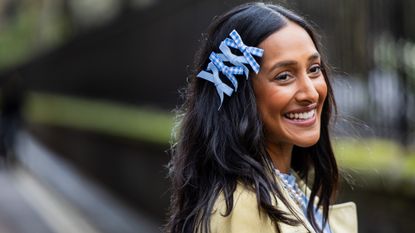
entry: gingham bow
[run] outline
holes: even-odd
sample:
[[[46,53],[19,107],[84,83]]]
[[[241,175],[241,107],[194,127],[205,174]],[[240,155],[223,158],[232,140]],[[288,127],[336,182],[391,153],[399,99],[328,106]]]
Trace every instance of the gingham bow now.
[[[218,109],[220,109],[221,106],[223,101],[224,95],[225,94],[229,96],[231,96],[233,92],[233,89],[224,83],[223,83],[219,77],[219,71],[217,67],[211,62],[208,65],[207,69],[208,71],[212,71],[212,73],[206,72],[207,71],[202,71],[196,76],[211,82],[215,85],[217,92],[220,98],[220,105]]]
[[[260,57],[262,57],[263,53],[263,49],[248,46],[244,44],[240,36],[235,29],[230,33],[230,38],[231,36],[232,40],[228,38],[226,40],[225,38],[225,43],[229,46],[240,50],[243,54],[246,59],[247,63],[251,66],[255,73],[258,73],[260,68],[259,64],[256,61],[252,55]]]
[[[217,54],[217,55],[223,62],[228,61],[230,62],[234,65],[242,68],[244,72],[246,79],[248,79],[249,75],[249,69],[243,64],[247,64],[248,63],[245,57],[243,56],[238,56],[233,54],[230,49],[225,42],[226,41],[222,41],[219,47],[219,48],[223,54]]]
[[[220,98],[220,108],[223,102],[224,94],[231,96],[233,92],[237,90],[238,82],[234,75],[240,75],[245,74],[247,79],[249,76],[249,69],[243,64],[249,64],[256,74],[259,72],[260,66],[255,60],[252,55],[262,57],[263,53],[263,50],[259,48],[246,46],[243,42],[239,34],[234,29],[230,34],[231,39],[227,38],[221,42],[219,48],[223,54],[212,52],[209,57],[210,61],[206,70],[198,73],[197,77],[201,78],[214,83],[218,94]],[[219,76],[219,72],[225,75],[230,81],[234,87],[234,89],[223,83]],[[229,47],[237,49],[242,52],[243,56],[234,55]],[[223,63],[228,61],[234,65],[233,67],[229,67]]]
[[[238,83],[234,75],[240,75],[244,73],[244,71],[242,67],[237,66],[229,67],[225,65],[217,55],[216,53],[212,52],[209,57],[209,58],[211,61],[218,69],[220,71],[226,76],[227,76],[233,85],[236,92],[238,85]]]

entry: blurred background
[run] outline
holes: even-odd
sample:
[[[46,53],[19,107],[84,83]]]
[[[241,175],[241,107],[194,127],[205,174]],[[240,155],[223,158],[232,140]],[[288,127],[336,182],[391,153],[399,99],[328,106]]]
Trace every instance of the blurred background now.
[[[213,17],[244,1],[189,0],[0,0],[0,156],[0,231],[5,233],[50,232],[160,232],[160,228],[166,221],[170,193],[166,165],[169,160],[168,150],[174,117],[173,109],[181,104],[178,89],[183,87],[201,36]],[[415,232],[415,121],[412,117],[415,113],[415,0],[293,0],[277,2],[294,10],[315,23],[323,39],[326,54],[333,68],[334,89],[339,109],[333,136],[336,153],[344,178],[338,202],[354,200],[358,207],[359,232],[370,233]]]

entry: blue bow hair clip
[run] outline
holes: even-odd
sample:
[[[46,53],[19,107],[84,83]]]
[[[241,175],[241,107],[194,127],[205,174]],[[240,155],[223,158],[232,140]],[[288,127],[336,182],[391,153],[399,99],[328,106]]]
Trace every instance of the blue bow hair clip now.
[[[211,61],[218,69],[220,71],[226,76],[227,76],[233,85],[236,92],[238,85],[238,83],[234,75],[240,75],[244,73],[244,71],[242,67],[238,66],[229,67],[225,65],[222,61],[216,54],[217,53],[212,52],[209,57],[209,58]]]
[[[236,92],[238,85],[235,75],[240,75],[244,74],[247,79],[249,76],[249,69],[243,64],[248,64],[256,74],[259,72],[260,67],[253,56],[262,57],[263,55],[263,49],[252,47],[245,45],[236,30],[233,30],[230,34],[231,38],[227,38],[221,42],[219,49],[221,50],[222,54],[211,53],[209,57],[210,62],[206,70],[198,73],[197,77],[204,79],[211,82],[215,85],[218,94],[220,98],[220,108],[223,102],[224,94],[231,96],[234,90]],[[233,85],[234,89],[223,83],[219,76],[219,72],[225,75]],[[229,47],[239,50],[244,55],[240,56],[233,54]],[[233,66],[226,66],[223,62],[230,62]]]
[[[252,55],[259,56],[257,57],[262,57],[263,55],[263,49],[248,46],[244,44],[240,36],[235,29],[230,33],[230,38],[231,36],[232,40],[228,38],[226,40],[225,38],[225,43],[229,46],[240,50],[243,54],[245,58],[247,63],[249,64],[256,74],[258,74],[260,67]]]
[[[220,105],[218,109],[220,109],[221,106],[223,101],[224,95],[225,94],[229,96],[231,96],[233,92],[233,89],[221,81],[219,77],[219,71],[216,66],[212,63],[209,63],[208,66],[207,70],[213,72],[211,73],[205,71],[201,71],[198,75],[197,77],[202,78],[213,83],[220,98]]]

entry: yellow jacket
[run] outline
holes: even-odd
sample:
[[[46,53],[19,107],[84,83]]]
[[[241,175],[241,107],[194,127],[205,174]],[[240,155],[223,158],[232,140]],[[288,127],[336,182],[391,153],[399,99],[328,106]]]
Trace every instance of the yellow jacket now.
[[[260,213],[258,209],[256,196],[254,192],[248,189],[239,183],[234,193],[234,202],[233,209],[229,216],[223,217],[223,213],[225,213],[226,207],[223,195],[220,195],[215,203],[211,218],[211,233],[275,233],[278,231],[264,211]],[[357,218],[356,207],[353,202],[340,204],[331,206],[329,210],[329,224],[333,233],[357,233]],[[299,207],[289,196],[288,192],[282,189],[284,197],[285,197],[301,219],[305,224],[301,224],[296,226],[292,226],[278,222],[279,231],[283,233],[307,233],[316,233]],[[304,183],[300,179],[299,186],[306,194],[310,194],[310,191]],[[286,212],[290,213],[287,207],[280,201],[278,201],[277,208]],[[279,183],[280,187],[283,184]]]

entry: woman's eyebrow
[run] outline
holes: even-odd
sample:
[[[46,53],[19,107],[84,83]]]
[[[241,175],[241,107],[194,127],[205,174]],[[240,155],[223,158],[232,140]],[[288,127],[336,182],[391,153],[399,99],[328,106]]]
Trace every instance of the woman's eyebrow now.
[[[316,60],[320,59],[320,54],[317,52],[313,53],[308,59],[308,61]]]
[[[293,66],[297,64],[299,62],[292,60],[285,60],[287,61],[283,61],[275,63],[270,69],[270,71],[272,71],[278,68],[283,67]]]
[[[285,60],[287,61],[283,61],[275,63],[270,69],[270,71],[274,71],[272,70],[282,67],[292,66],[298,64],[298,62],[293,60]],[[320,54],[317,52],[316,52],[311,55],[310,55],[308,59],[306,60],[310,61],[308,62],[320,59]]]

